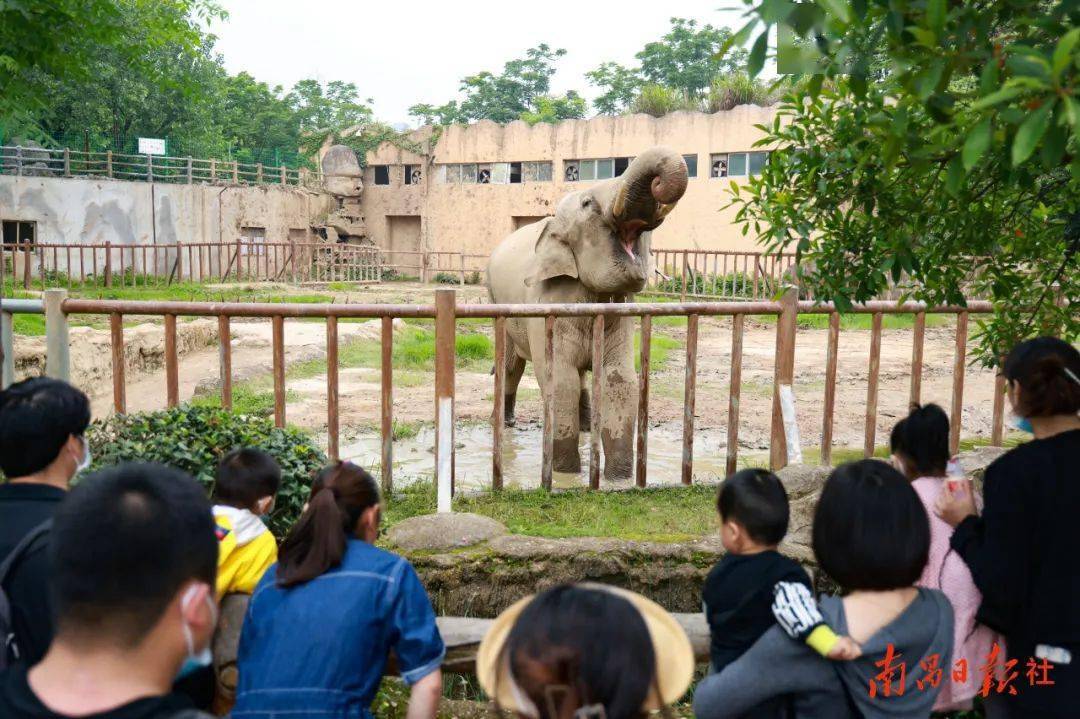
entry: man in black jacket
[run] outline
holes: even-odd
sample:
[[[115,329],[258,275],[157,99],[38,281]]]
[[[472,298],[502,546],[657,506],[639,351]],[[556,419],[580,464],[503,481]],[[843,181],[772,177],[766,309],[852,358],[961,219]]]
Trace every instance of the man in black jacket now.
[[[52,517],[76,473],[89,465],[89,450],[84,434],[90,422],[90,404],[85,394],[63,381],[38,377],[16,383],[0,393],[0,469],[8,480],[0,485],[0,559],[6,557],[27,534]],[[49,534],[45,533],[31,544],[17,559],[2,586],[12,604],[12,621],[19,662],[32,666],[44,655],[53,637],[54,621],[48,587],[49,568],[47,557]]]

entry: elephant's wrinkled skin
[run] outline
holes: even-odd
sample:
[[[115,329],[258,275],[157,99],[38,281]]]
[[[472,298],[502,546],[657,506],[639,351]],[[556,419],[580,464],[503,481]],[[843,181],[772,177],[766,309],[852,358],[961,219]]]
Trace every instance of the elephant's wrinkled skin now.
[[[492,253],[486,275],[492,301],[502,303],[629,302],[645,285],[649,267],[650,235],[685,192],[688,172],[680,154],[666,148],[652,148],[636,158],[621,177],[590,185],[561,199],[554,216],[521,228],[502,241]],[[633,462],[633,444],[637,402],[637,381],[633,359],[633,318],[608,318],[606,322],[602,376],[601,436],[605,460],[605,479],[616,481],[630,478]],[[592,318],[557,318],[554,330],[554,382],[555,420],[553,469],[564,472],[580,472],[579,429],[588,424],[589,412],[583,374],[591,368]],[[507,334],[505,407],[507,425],[513,425],[515,394],[527,361],[532,361],[544,393],[544,318],[508,319]]]

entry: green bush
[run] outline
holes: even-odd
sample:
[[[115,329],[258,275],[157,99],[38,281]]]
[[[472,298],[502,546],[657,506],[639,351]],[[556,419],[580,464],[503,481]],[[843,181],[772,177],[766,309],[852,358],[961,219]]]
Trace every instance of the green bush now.
[[[433,278],[435,283],[455,285],[460,284],[460,275],[455,273],[447,272],[437,272]]]
[[[112,416],[91,426],[88,435],[94,460],[93,470],[128,461],[158,462],[185,471],[198,479],[211,492],[216,464],[226,452],[238,447],[254,447],[266,451],[276,459],[282,470],[283,480],[269,526],[276,536],[282,537],[298,516],[307,497],[313,472],[327,463],[326,456],[306,433],[293,428],[280,429],[266,418],[235,414],[212,407],[183,406],[165,411]]]

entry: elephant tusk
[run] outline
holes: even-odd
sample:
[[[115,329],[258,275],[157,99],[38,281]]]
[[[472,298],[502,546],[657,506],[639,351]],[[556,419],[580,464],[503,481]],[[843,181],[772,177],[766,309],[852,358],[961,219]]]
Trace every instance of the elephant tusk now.
[[[620,186],[612,207],[612,214],[615,219],[621,219],[624,212],[627,192],[627,185],[624,181]]]

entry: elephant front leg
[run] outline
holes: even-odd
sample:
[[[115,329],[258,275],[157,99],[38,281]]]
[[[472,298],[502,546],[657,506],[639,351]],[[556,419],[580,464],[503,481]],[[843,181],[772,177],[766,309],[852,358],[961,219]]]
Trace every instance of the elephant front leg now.
[[[579,446],[579,406],[581,389],[580,376],[577,368],[556,362],[554,367],[553,376],[552,400],[554,404],[554,413],[553,470],[566,473],[579,473],[581,469]],[[545,392],[550,390],[544,387]]]
[[[604,480],[619,483],[631,479],[634,465],[634,430],[638,399],[638,384],[631,359],[628,363],[620,363],[613,367],[606,367],[602,378],[603,398],[601,408],[601,437],[604,453]]]

